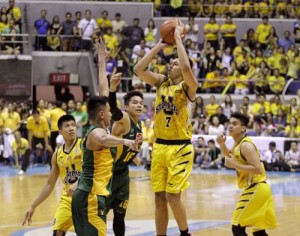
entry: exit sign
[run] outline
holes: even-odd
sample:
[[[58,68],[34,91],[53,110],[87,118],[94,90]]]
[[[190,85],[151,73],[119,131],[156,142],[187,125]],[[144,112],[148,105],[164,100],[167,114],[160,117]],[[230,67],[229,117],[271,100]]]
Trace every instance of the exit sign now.
[[[50,84],[53,85],[75,85],[79,84],[79,81],[78,74],[62,73],[50,73],[49,77],[50,79]]]

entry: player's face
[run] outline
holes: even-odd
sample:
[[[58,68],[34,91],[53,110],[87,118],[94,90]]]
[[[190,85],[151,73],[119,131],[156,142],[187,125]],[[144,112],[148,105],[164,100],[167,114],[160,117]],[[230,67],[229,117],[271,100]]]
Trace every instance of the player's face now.
[[[168,73],[168,77],[172,80],[176,79],[181,76],[181,70],[179,62],[179,59],[175,59],[169,64],[167,72]]]
[[[102,112],[102,115],[105,127],[108,128],[110,126],[111,122],[111,118],[112,114],[111,113],[109,104],[107,103],[105,108],[104,111],[100,111]]]
[[[126,109],[129,114],[129,115],[140,116],[142,114],[143,110],[143,99],[141,97],[137,96],[133,96],[130,101],[128,106],[126,106]]]
[[[234,118],[230,118],[229,125],[229,135],[232,136],[232,137],[242,135],[240,134],[245,133],[246,129],[246,127],[241,125],[241,123],[238,119]]]
[[[72,140],[76,138],[77,128],[75,121],[71,120],[69,121],[67,121],[62,124],[62,129],[61,127],[60,133],[66,141],[67,140]]]

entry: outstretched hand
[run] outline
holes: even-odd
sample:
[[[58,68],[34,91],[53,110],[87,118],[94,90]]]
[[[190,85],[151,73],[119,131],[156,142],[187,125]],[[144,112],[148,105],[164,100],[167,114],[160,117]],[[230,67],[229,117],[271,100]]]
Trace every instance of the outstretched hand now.
[[[32,217],[34,213],[34,208],[30,207],[25,214],[25,217],[22,224],[24,226],[27,222],[29,226],[32,222]]]
[[[110,90],[111,92],[115,92],[117,88],[121,81],[121,79],[122,73],[117,73],[113,75],[110,80]]]
[[[137,139],[135,140],[124,139],[124,145],[129,147],[130,150],[138,151],[139,150],[139,146],[140,140]]]
[[[104,41],[102,37],[99,37],[95,44],[94,43],[95,54],[99,55],[98,56],[98,60],[101,61],[99,60],[104,60],[108,59],[108,58],[110,54],[110,50],[107,50],[105,41]]]

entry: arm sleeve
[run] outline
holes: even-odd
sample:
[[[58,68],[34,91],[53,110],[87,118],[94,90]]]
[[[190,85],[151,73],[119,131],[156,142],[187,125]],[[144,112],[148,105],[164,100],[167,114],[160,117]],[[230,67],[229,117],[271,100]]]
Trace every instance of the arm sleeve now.
[[[116,92],[109,92],[109,104],[111,109],[112,117],[113,121],[118,121],[122,119],[123,117],[123,113],[117,106]]]

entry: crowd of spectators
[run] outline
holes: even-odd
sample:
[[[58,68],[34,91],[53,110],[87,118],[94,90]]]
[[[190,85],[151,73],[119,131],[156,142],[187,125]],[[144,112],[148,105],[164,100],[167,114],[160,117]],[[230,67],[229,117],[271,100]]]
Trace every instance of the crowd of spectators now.
[[[201,95],[196,100],[193,116],[193,133],[203,135],[215,135],[226,132],[228,128],[228,122],[232,113],[239,111],[248,116],[250,119],[248,126],[248,136],[279,137],[300,138],[300,123],[298,122],[300,119],[300,90],[298,90],[298,94],[290,99],[290,101],[282,101],[279,95],[274,95],[269,102],[264,94],[257,95],[255,101],[250,101],[249,96],[243,96],[242,103],[238,108],[228,93],[221,101],[217,101],[215,96],[211,95],[207,104],[204,104]]]
[[[215,135],[227,131],[229,118],[232,113],[238,110],[249,116],[248,135],[253,136],[300,138],[300,89],[289,102],[279,96],[290,79],[298,80],[299,76],[300,62],[299,48],[300,44],[300,21],[298,8],[298,0],[273,2],[265,1],[256,2],[252,0],[244,2],[238,0],[228,1],[181,1],[155,1],[155,16],[189,16],[185,26],[187,34],[184,43],[189,56],[193,63],[193,70],[199,81],[198,93],[222,93],[221,100],[217,101],[213,94],[205,105],[201,96],[197,98],[193,114],[193,133],[199,135]],[[112,18],[106,10],[101,11],[101,17],[95,18],[90,9],[83,12],[66,12],[64,21],[57,14],[50,22],[47,18],[47,11],[42,9],[40,18],[35,21],[34,26],[35,41],[33,49],[48,51],[92,51],[93,43],[99,36],[103,37],[111,53],[107,63],[107,73],[108,77],[117,72],[121,72],[126,79],[122,80],[119,90],[124,92],[134,89],[155,93],[155,88],[143,84],[134,74],[132,69],[137,61],[145,55],[157,42],[158,27],[151,18],[145,28],[140,27],[139,18],[133,18],[132,23],[124,21],[120,13],[116,13]],[[13,103],[0,99],[0,148],[1,156],[10,159],[13,164],[18,165],[18,157],[24,156],[21,171],[25,172],[29,164],[28,158],[34,156],[36,162],[49,162],[49,157],[60,142],[56,122],[58,115],[68,113],[75,116],[78,127],[78,137],[84,135],[85,127],[88,121],[85,104],[71,98],[66,101],[55,104],[41,100],[35,110],[30,103]],[[22,13],[13,0],[9,0],[9,6],[1,9],[0,31],[1,35],[1,52],[8,54],[18,54],[23,51],[16,34],[22,33]],[[195,164],[202,168],[223,168],[223,162],[221,154],[212,139],[206,145],[200,137],[195,146],[196,153]],[[297,169],[300,159],[288,158],[275,152],[263,159],[268,170],[292,170]],[[155,73],[167,74],[168,64],[177,55],[176,48],[171,45],[154,58],[149,68]],[[141,156],[145,163],[149,162],[153,133],[151,122],[153,118],[154,108],[145,108],[142,118],[145,123],[145,130],[148,141],[143,147]],[[234,17],[260,17],[263,21],[255,28],[245,29],[243,38],[238,42],[236,38],[237,26],[234,21]],[[285,18],[289,17],[295,19],[293,32],[287,31],[281,36],[277,35],[276,30],[269,21],[269,17]],[[209,21],[200,29],[194,17],[209,17]],[[232,100],[231,93],[244,96],[240,106]],[[291,144],[290,156],[299,151]],[[256,94],[256,100],[251,102],[247,94]],[[204,30],[204,40],[199,38],[199,30]],[[221,25],[216,20],[225,17],[225,23]],[[6,142],[11,143],[11,151],[7,150]],[[274,94],[268,101],[265,94]],[[298,159],[298,163],[290,161]],[[275,145],[270,144],[270,149]]]
[[[276,142],[270,141],[267,150],[259,150],[261,155],[261,161],[263,162],[264,166],[267,171],[300,171],[300,154],[299,143],[296,141],[288,141],[288,149],[283,153],[278,149],[276,147]],[[206,145],[203,137],[199,136],[196,142],[193,143],[195,149],[194,164],[194,168],[209,169],[224,169],[224,157],[222,156],[220,148],[217,147],[214,139],[208,140]]]
[[[244,95],[256,93],[277,94],[282,93],[289,79],[299,79],[300,57],[299,51],[300,39],[300,19],[297,14],[291,18],[295,19],[293,32],[286,30],[283,35],[278,35],[275,28],[269,21],[269,17],[279,14],[285,14],[282,10],[289,2],[285,1],[274,2],[277,10],[258,10],[266,8],[267,1],[256,2],[251,0],[240,5],[242,10],[237,14],[233,11],[226,11],[232,6],[239,7],[239,1],[230,2],[222,1],[211,2],[212,11],[207,14],[209,21],[200,29],[199,24],[195,22],[195,17],[201,16],[206,3],[202,6],[200,1],[190,1],[181,3],[189,9],[194,9],[193,13],[188,11],[188,20],[185,25],[187,33],[185,40],[185,46],[189,56],[193,62],[193,70],[199,81],[199,87],[198,92],[209,93],[220,93],[224,92]],[[146,28],[141,28],[139,18],[134,18],[132,23],[124,21],[120,13],[116,13],[114,17],[110,16],[108,10],[102,10],[100,18],[96,13],[92,14],[91,10],[79,11],[74,13],[66,12],[64,21],[56,14],[51,21],[47,18],[47,10],[40,10],[41,17],[34,22],[34,31],[35,37],[34,50],[64,51],[92,51],[94,41],[100,36],[103,37],[108,47],[111,51],[111,56],[107,63],[107,74],[110,75],[116,72],[122,72],[124,78],[133,78],[133,80],[123,80],[120,89],[125,92],[134,88],[144,89],[147,93],[156,90],[142,83],[134,74],[132,68],[139,59],[149,52],[150,48],[154,46],[158,37],[158,27],[153,19],[149,19]],[[9,0],[9,8],[3,7],[1,17],[0,30],[5,41],[1,44],[3,52],[10,54],[17,54],[21,52],[20,44],[16,43],[16,37],[12,34],[21,32],[21,10],[15,6],[14,0]],[[177,55],[175,46],[170,46],[154,59],[150,67],[153,72],[167,74],[168,63]],[[244,37],[237,42],[236,36],[237,28],[233,17],[237,17],[242,11],[247,18],[255,17],[261,17],[262,21],[256,28],[245,29],[243,33]],[[163,1],[155,1],[156,6],[165,6]],[[200,40],[199,35],[200,30],[204,31],[204,38]],[[290,93],[294,93],[295,89],[291,86],[286,90]],[[225,18],[225,23],[220,24],[216,21],[221,18]],[[201,9],[190,6],[201,4]],[[168,11],[168,15],[172,16],[172,11]],[[9,38],[4,35],[8,33],[11,34]],[[295,83],[296,87],[300,87],[300,83]],[[168,8],[172,8],[172,0]],[[250,11],[252,4],[254,10]]]

